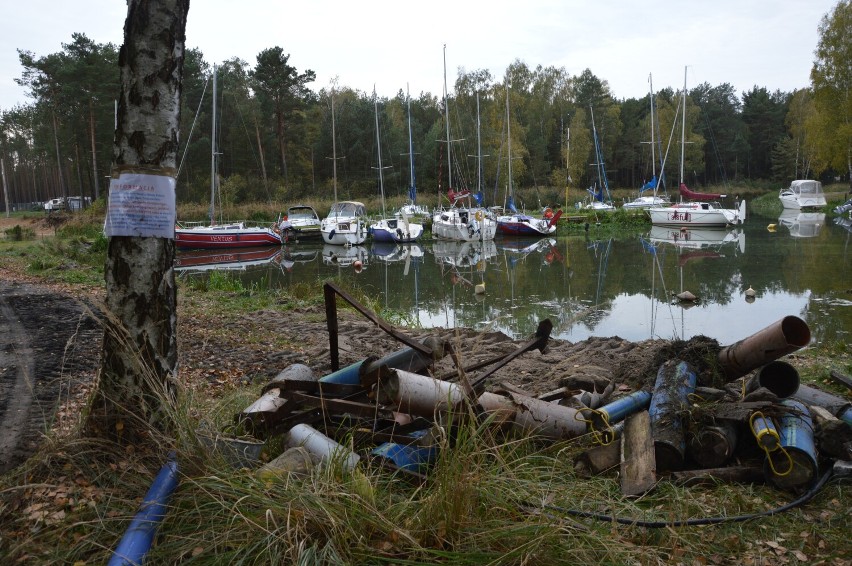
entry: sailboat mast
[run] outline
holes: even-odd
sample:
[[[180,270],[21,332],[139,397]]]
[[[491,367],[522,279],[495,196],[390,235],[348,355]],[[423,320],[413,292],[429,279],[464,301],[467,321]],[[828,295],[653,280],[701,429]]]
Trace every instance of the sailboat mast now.
[[[682,96],[683,111],[682,124],[681,154],[680,173],[680,183],[684,184],[684,170],[685,148],[685,143],[686,111],[686,90],[687,68],[685,65],[684,72],[684,84]]]
[[[444,93],[445,113],[447,154],[448,176],[448,190],[452,190],[452,171],[451,162],[450,139],[449,117],[448,106],[447,72],[446,71],[446,43],[443,47],[444,83]]]
[[[510,123],[509,100],[509,82],[507,76],[506,85],[506,115],[507,127],[508,149],[508,182],[509,202],[512,207],[515,206],[513,197],[512,182],[512,163],[511,134]]]
[[[481,132],[480,109],[480,101],[479,92],[477,92],[477,193],[481,195],[482,187],[482,164],[481,141],[480,130]]]
[[[217,90],[216,67],[214,63],[213,67],[212,86],[213,84],[212,94],[212,112],[211,155],[211,198],[209,212],[210,226],[214,225],[215,196],[216,190],[216,140]]]
[[[601,174],[601,156],[597,132],[595,122],[593,108],[590,104],[590,112],[593,128],[593,132],[596,155],[596,165],[598,176],[599,185],[602,189],[603,185],[603,182]]]
[[[656,177],[655,149],[654,128],[654,110],[653,91],[652,76],[649,72],[650,107],[650,118],[651,140],[652,164],[652,177]],[[654,188],[656,195],[656,184]]]
[[[407,84],[406,98],[407,96],[408,129],[409,141],[410,173],[410,178],[409,197],[414,205],[416,203],[416,195],[415,174],[414,163],[413,140],[411,120],[410,97]]]
[[[382,205],[382,212],[383,218],[386,217],[385,200],[383,186],[382,162],[379,127],[377,99],[376,93],[374,88],[374,99],[375,119],[377,143],[378,163],[378,169],[380,190]]]
[[[332,133],[333,157],[333,178],[334,200],[335,205],[338,201],[337,188],[336,146],[335,120],[334,103],[334,92],[332,89],[331,100]]]

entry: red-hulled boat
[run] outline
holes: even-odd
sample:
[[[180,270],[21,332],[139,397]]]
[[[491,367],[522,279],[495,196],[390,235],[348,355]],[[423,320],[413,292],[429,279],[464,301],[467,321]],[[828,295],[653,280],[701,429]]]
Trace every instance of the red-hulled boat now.
[[[175,240],[177,249],[235,249],[251,247],[281,245],[283,240],[279,233],[268,227],[252,227],[240,222],[230,224],[190,227],[179,227],[175,229]]]

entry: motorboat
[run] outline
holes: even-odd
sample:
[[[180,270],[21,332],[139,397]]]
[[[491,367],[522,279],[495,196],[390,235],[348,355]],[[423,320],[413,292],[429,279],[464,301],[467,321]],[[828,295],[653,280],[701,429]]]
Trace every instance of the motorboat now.
[[[317,237],[321,236],[321,221],[317,213],[314,208],[308,205],[298,204],[289,207],[285,216],[281,219],[280,223],[287,222],[289,232],[298,238]]]
[[[366,209],[363,203],[356,201],[342,201],[334,203],[328,215],[321,223],[321,232],[324,242],[331,245],[358,245],[367,240],[368,229],[366,218]]]
[[[779,198],[784,209],[790,209],[794,210],[806,208],[818,208],[825,207],[827,203],[822,188],[821,182],[813,180],[793,180],[788,188],[781,189],[779,193]]]

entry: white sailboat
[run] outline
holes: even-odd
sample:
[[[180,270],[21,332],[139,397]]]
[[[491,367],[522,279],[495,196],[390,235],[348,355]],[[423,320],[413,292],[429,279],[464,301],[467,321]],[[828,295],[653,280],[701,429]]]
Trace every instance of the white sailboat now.
[[[444,98],[446,129],[447,159],[448,171],[448,188],[447,195],[450,202],[450,208],[439,210],[433,215],[432,224],[432,230],[435,238],[448,240],[463,241],[493,240],[496,234],[496,221],[488,215],[486,210],[477,206],[472,206],[470,192],[466,190],[457,192],[452,189],[452,173],[448,101],[446,77],[446,46],[444,46]]]
[[[686,202],[682,201],[668,206],[648,209],[652,224],[664,226],[705,227],[720,227],[743,224],[746,217],[746,204],[744,199],[737,208],[724,208],[718,201],[708,201]],[[686,104],[686,69],[685,67],[682,100],[683,113],[682,122],[681,147],[680,181],[679,188],[681,195],[696,199],[710,197],[710,195],[704,195],[692,191],[687,188],[684,179]],[[715,197],[723,195],[712,195]]]
[[[536,218],[518,211],[515,206],[512,185],[512,159],[509,105],[509,88],[507,76],[506,87],[506,110],[508,149],[508,207],[510,214],[497,216],[497,229],[501,234],[513,236],[542,236],[555,234],[557,227],[557,223],[562,213],[560,209],[555,215],[549,208],[545,218]]]
[[[598,212],[611,212],[616,209],[612,204],[609,194],[608,183],[602,152],[595,124],[593,108],[590,105],[590,110],[593,129],[596,159],[596,165],[598,177],[598,185],[594,188],[587,189],[591,196],[591,202],[587,204],[584,208]]]
[[[363,203],[356,201],[345,201],[339,202],[337,193],[336,154],[336,138],[334,108],[334,96],[332,92],[331,101],[333,156],[333,174],[334,202],[328,215],[321,223],[321,233],[325,244],[349,246],[361,244],[367,240],[366,208]]]
[[[369,231],[374,241],[381,242],[409,243],[417,241],[422,236],[423,230],[422,224],[410,221],[407,215],[404,211],[392,218],[386,218],[385,199],[383,181],[383,172],[377,100],[374,91],[374,99],[378,164],[378,174],[382,206],[382,218],[369,226]]]
[[[639,195],[633,200],[622,205],[622,208],[629,210],[645,209],[662,206],[667,206],[671,204],[667,196],[662,196],[658,195],[658,187],[661,181],[657,179],[656,168],[656,147],[654,125],[654,104],[652,79],[649,73],[650,97],[650,109],[651,139],[650,143],[651,149],[652,179],[646,183],[640,188]],[[642,192],[648,190],[653,190],[653,195],[642,196]]]
[[[410,171],[409,202],[402,206],[398,212],[401,215],[407,215],[409,218],[414,217],[420,217],[428,219],[430,215],[427,207],[418,204],[416,199],[417,193],[415,176],[414,157],[413,138],[411,120],[411,112],[410,97],[407,86],[406,100],[407,104],[408,132],[409,144],[408,153],[409,157]]]

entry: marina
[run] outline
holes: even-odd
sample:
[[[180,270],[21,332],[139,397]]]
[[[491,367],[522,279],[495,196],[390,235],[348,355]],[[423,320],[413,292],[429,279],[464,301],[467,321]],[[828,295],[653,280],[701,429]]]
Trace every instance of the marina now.
[[[852,278],[852,234],[841,225],[828,222],[808,239],[776,219],[756,217],[747,224],[736,228],[682,230],[650,227],[613,238],[596,236],[594,228],[582,235],[567,234],[539,239],[498,237],[490,242],[456,242],[427,239],[417,244],[369,243],[351,248],[302,242],[284,245],[281,258],[303,258],[301,262],[287,261],[288,270],[271,263],[234,274],[248,284],[262,280],[271,287],[320,282],[333,277],[378,299],[389,318],[403,325],[436,328],[466,327],[486,331],[500,331],[515,339],[528,337],[544,317],[554,321],[553,337],[577,342],[592,336],[617,336],[626,340],[685,339],[701,334],[727,344],[788,314],[804,317],[813,331],[814,341],[848,341],[852,327],[852,300],[847,285]],[[700,300],[688,303],[677,302],[672,295],[689,290]],[[750,287],[755,296],[745,294]]]

